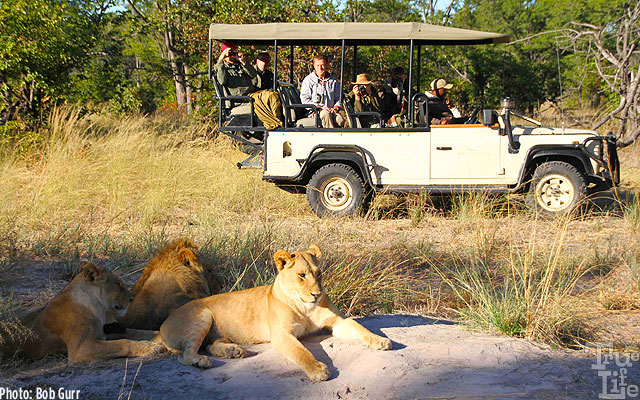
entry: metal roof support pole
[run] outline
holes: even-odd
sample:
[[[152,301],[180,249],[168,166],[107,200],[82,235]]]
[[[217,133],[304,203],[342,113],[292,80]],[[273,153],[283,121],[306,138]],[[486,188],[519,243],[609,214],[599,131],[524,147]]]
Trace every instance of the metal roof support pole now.
[[[340,89],[341,87],[340,94],[340,99],[339,103],[342,104],[343,92],[342,88],[344,75],[344,71],[345,51],[345,41],[346,40],[342,39],[341,44],[341,58],[340,79]]]
[[[273,65],[274,70],[273,72],[274,76],[273,83],[273,90],[276,91],[277,87],[277,80],[278,82],[277,75],[277,65],[278,56],[277,51],[278,53],[277,39],[275,39],[274,42],[274,60]]]
[[[211,39],[209,40],[208,53],[208,78],[211,79],[212,79],[212,46],[213,40]]]
[[[352,81],[354,81],[355,83],[357,76],[357,50],[358,46],[354,44],[353,49],[353,62]]]
[[[417,92],[421,92],[420,84],[421,82],[421,50],[422,46],[418,44],[417,53],[417,80],[416,84],[417,88]]]
[[[414,126],[412,97],[413,95],[413,84],[412,80],[413,72],[413,61],[414,43],[414,39],[411,39],[410,42],[409,66],[409,74],[408,78],[409,80],[408,85],[409,89],[408,104],[408,110],[409,126],[412,127]]]
[[[295,85],[294,80],[294,45],[291,45],[290,48],[290,55],[289,59],[290,63],[290,69],[289,80],[292,85]]]

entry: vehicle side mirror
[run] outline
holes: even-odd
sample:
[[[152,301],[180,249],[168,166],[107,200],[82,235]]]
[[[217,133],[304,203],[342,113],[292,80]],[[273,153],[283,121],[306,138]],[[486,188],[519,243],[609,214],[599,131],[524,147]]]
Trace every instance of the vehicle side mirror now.
[[[483,109],[483,114],[482,120],[484,125],[487,126],[491,126],[497,123],[498,121],[498,115],[494,110],[490,109]]]

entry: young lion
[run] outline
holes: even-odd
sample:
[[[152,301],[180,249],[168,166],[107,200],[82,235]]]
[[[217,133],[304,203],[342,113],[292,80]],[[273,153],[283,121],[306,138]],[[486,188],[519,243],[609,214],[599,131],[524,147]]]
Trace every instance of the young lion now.
[[[132,289],[133,300],[125,316],[119,320],[127,328],[158,330],[162,324],[172,311],[192,300],[206,297],[219,292],[220,285],[216,278],[210,270],[205,270],[198,260],[194,252],[198,247],[188,239],[178,239],[164,246],[160,251],[146,266],[143,274]]]
[[[67,353],[70,363],[90,362],[96,360],[127,356],[140,356],[157,353],[164,351],[164,346],[150,341],[117,340],[106,341],[102,326],[108,322],[114,321],[116,316],[124,315],[130,302],[130,294],[119,278],[110,271],[89,263],[85,265],[80,273],[43,309],[22,320],[33,332],[24,342],[19,344],[18,354],[22,353],[28,357],[41,358],[48,354]]]
[[[282,249],[275,253],[274,259],[279,272],[273,284],[240,291],[216,295],[187,303],[171,315],[160,328],[160,338],[171,352],[182,352],[178,359],[181,363],[209,369],[213,364],[210,358],[198,354],[198,350],[207,335],[215,341],[205,349],[212,355],[228,358],[242,358],[246,352],[237,344],[245,344],[269,342],[287,358],[300,366],[312,381],[326,381],[330,376],[327,366],[317,360],[296,338],[321,329],[330,329],[335,337],[359,339],[372,349],[385,350],[391,349],[391,341],[372,333],[355,321],[342,315],[327,296],[322,287],[320,270],[315,264],[322,254],[316,245],[311,245],[307,251],[298,251],[290,254]]]

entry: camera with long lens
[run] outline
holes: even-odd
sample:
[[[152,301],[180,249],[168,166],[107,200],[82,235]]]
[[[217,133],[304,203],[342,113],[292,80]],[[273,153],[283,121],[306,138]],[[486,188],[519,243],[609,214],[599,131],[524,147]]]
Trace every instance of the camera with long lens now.
[[[358,89],[361,93],[365,93],[366,91],[366,85],[360,84],[359,86],[358,84]]]
[[[393,78],[390,83],[390,86],[393,88],[400,88],[403,86],[403,82],[401,78]]]
[[[238,56],[238,52],[235,50],[230,50],[228,54],[229,57],[236,57]]]

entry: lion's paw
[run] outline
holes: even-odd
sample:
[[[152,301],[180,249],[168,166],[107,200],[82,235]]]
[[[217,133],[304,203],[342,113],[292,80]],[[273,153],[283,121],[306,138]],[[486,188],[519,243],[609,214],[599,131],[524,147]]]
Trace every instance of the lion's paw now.
[[[213,364],[212,360],[208,356],[198,355],[191,357],[185,357],[183,353],[177,358],[183,365],[187,365],[197,367],[203,369],[208,369],[212,368]]]
[[[330,378],[330,372],[328,368],[325,364],[321,362],[317,362],[314,367],[310,369],[306,372],[309,379],[316,382],[325,381]]]
[[[240,346],[235,344],[231,344],[231,345],[226,346],[224,350],[224,357],[227,358],[231,359],[236,358],[243,358],[245,355],[245,350]]]
[[[209,357],[205,356],[199,356],[197,359],[193,364],[193,366],[204,369],[208,369],[212,368],[213,364],[212,360]]]
[[[139,356],[155,355],[160,354],[166,351],[166,347],[161,343],[154,342],[148,341],[138,341],[138,347],[137,352]]]
[[[378,350],[387,350],[391,349],[392,345],[392,342],[387,338],[385,338],[375,335],[372,337],[368,339],[370,340],[367,340],[367,346],[373,349]]]
[[[167,349],[164,344],[155,342],[150,342],[152,343],[152,347],[150,353],[148,354],[155,355],[161,354],[167,352]]]

